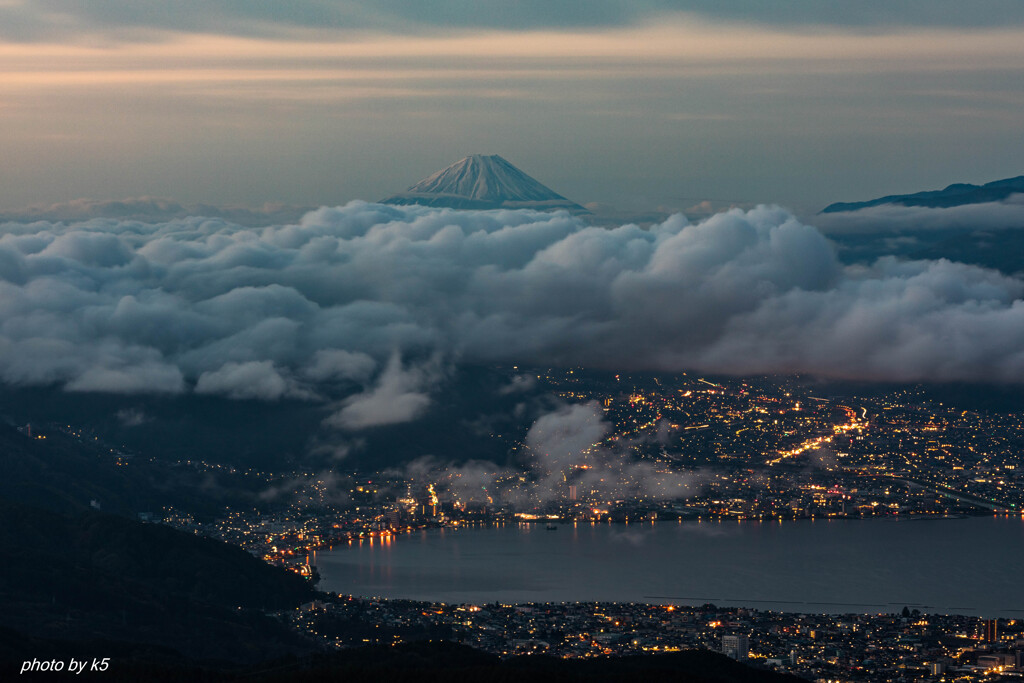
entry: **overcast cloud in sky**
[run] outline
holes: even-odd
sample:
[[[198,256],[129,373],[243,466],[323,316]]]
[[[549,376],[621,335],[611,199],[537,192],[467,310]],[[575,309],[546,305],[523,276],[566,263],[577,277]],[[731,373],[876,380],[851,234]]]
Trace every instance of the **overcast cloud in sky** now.
[[[716,206],[777,201],[805,215],[829,203],[1020,175],[1024,141],[1020,133],[1024,105],[1024,5],[1013,0],[882,2],[714,2],[710,0],[626,2],[295,2],[92,0],[0,0],[0,214],[31,204],[155,196],[183,203],[261,207],[269,201],[306,207],[388,196],[468,153],[499,153],[563,195],[580,202],[605,202],[627,210],[684,209],[706,199]]]

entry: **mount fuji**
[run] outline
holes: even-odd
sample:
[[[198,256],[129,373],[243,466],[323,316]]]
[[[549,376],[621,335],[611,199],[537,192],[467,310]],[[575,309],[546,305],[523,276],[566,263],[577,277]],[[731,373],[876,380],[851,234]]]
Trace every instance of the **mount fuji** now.
[[[462,209],[530,209],[544,211],[566,210],[574,214],[589,214],[588,210],[551,190],[498,155],[470,155],[420,181],[403,192],[384,199],[380,203],[402,205],[417,204],[426,206]]]

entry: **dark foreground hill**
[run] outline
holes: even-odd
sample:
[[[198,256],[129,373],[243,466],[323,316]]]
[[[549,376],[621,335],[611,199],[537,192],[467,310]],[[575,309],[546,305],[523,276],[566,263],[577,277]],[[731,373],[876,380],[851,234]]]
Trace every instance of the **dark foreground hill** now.
[[[59,657],[93,660],[97,652],[110,653],[110,663],[106,672],[88,672],[74,680],[143,681],[151,683],[232,681],[262,683],[309,682],[386,683],[485,683],[552,682],[607,683],[623,681],[642,681],[646,683],[794,683],[803,680],[790,675],[755,669],[710,651],[690,651],[668,654],[582,660],[564,660],[543,656],[520,657],[506,660],[458,644],[438,642],[418,642],[393,647],[375,646],[305,657],[288,657],[269,663],[250,666],[221,666],[176,660],[158,651],[145,652],[126,650],[117,643],[91,642],[73,651],[55,650],[60,644],[0,633],[0,660],[6,661],[2,668],[9,671],[20,665],[24,651],[43,659],[55,651]]]
[[[73,642],[102,640],[122,643],[121,649],[141,646],[180,653],[190,658],[249,661],[309,650],[309,644],[277,621],[263,615],[262,610],[292,608],[312,598],[313,590],[300,576],[269,565],[238,548],[157,525],[145,525],[132,520],[93,512],[65,515],[6,501],[0,503],[0,625],[28,637]]]
[[[382,647],[363,648],[316,659],[290,670],[270,671],[253,678],[268,683],[297,679],[314,682],[339,680],[354,681],[388,681],[392,683],[435,681],[487,681],[493,683],[572,681],[592,683],[619,681],[698,683],[787,683],[802,680],[792,676],[758,670],[706,649],[667,654],[576,660],[561,659],[545,656],[523,656],[506,660],[456,644],[420,642],[396,648]]]

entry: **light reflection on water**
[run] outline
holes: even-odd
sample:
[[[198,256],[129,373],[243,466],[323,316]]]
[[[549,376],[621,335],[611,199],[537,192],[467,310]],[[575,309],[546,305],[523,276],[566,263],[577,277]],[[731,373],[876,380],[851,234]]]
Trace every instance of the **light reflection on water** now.
[[[896,612],[905,605],[927,611],[1024,618],[1024,600],[1019,591],[1024,559],[1024,519],[983,517],[951,520],[827,520],[787,522],[697,522],[617,525],[563,524],[554,532],[537,525],[423,531],[399,537],[386,544],[362,543],[319,552],[316,557],[321,589],[355,595],[418,599],[455,603],[601,601],[736,605],[788,611],[823,612]]]

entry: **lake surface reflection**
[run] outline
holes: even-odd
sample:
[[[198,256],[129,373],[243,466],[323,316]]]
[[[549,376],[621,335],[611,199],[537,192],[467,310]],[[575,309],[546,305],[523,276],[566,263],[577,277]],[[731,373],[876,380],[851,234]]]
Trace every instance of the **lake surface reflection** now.
[[[564,524],[552,532],[539,525],[433,530],[395,537],[386,543],[377,539],[319,552],[313,558],[321,576],[320,589],[368,597],[405,598],[454,603],[604,601],[726,605],[799,612],[892,612],[907,606],[923,611],[1023,618],[1024,600],[1021,590],[1024,573],[1024,518],[982,517],[963,519],[905,519],[774,522],[696,522],[618,525]]]

